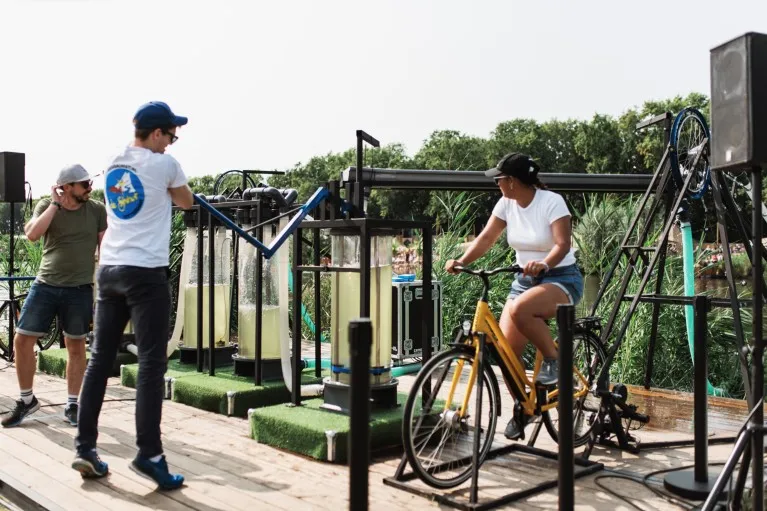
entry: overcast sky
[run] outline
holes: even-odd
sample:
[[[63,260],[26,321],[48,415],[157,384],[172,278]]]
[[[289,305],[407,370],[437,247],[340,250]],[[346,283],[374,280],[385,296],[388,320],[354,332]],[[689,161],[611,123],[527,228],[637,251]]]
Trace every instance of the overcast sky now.
[[[151,100],[165,100],[177,114],[189,116],[189,124],[178,132],[180,139],[170,150],[190,176],[214,174],[233,168],[284,170],[313,156],[353,147],[355,129],[364,129],[384,143],[402,142],[412,156],[433,130],[452,129],[486,138],[499,122],[515,118],[590,118],[595,112],[616,115],[649,99],[661,99],[694,91],[709,94],[709,52],[712,47],[748,31],[767,32],[767,1],[675,0],[634,2],[554,0],[499,0],[295,1],[219,0],[208,2],[185,0],[0,0],[0,151],[26,152],[26,176],[36,197],[47,193],[60,167],[78,161],[94,174],[102,172],[115,152],[132,141],[132,117],[138,105]]]

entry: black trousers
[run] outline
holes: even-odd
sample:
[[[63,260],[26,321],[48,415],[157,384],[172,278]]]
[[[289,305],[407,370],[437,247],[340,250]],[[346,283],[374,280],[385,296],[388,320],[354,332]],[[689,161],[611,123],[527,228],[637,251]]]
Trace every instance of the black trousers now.
[[[112,370],[128,320],[132,322],[138,354],[138,369],[135,415],[137,435],[136,439],[140,457],[147,458],[162,454],[161,432],[160,427],[164,394],[164,375],[167,369],[167,345],[169,338],[171,299],[167,267],[149,268],[130,266],[101,266],[97,274],[98,292],[95,315],[95,338],[82,387],[78,417],[78,429],[74,444],[79,452],[85,452],[96,447],[98,432],[98,420],[104,399],[107,382]]]

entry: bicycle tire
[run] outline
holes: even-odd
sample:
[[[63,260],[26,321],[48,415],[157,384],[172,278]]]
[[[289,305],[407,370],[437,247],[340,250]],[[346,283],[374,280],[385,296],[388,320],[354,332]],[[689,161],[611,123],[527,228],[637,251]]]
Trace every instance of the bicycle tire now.
[[[680,134],[685,123],[690,119],[699,125],[704,136],[710,141],[710,131],[703,115],[696,109],[692,107],[686,107],[677,114],[672,125],[670,137],[670,143],[673,148],[670,157],[672,175],[678,190],[683,186],[685,178],[682,174],[679,158],[680,153],[686,153],[687,148],[680,148]],[[708,158],[708,147],[705,147],[705,152],[700,158],[698,165],[703,161],[703,179],[695,182],[699,184],[694,189],[685,191],[691,199],[701,199],[706,193],[710,183],[710,164]]]
[[[419,394],[419,390],[425,380],[440,363],[449,358],[460,358],[471,364],[474,360],[474,354],[458,347],[432,356],[419,372],[409,393],[403,416],[403,445],[408,460],[413,470],[424,483],[435,488],[442,489],[452,488],[466,481],[472,475],[472,463],[465,465],[465,469],[456,476],[449,479],[436,479],[421,463],[416,453],[410,426],[414,413],[415,402]],[[483,392],[487,392],[490,412],[489,416],[490,420],[484,445],[480,446],[479,461],[480,467],[485,459],[491,447],[497,421],[497,409],[499,397],[496,392],[497,387],[497,380],[489,363],[484,365]],[[474,403],[472,401],[469,405],[473,407]],[[483,415],[489,410],[483,410]]]
[[[9,348],[9,344],[4,340],[3,336],[0,336],[0,357],[6,360],[10,361],[9,358],[10,353]],[[10,302],[6,301],[0,307],[0,321],[6,321],[1,319],[5,311],[8,307]],[[14,325],[16,323],[14,320]]]
[[[594,369],[590,369],[588,376],[590,393],[592,387],[595,383],[606,357],[604,348],[600,339],[590,333],[582,332],[578,332],[573,335],[573,340],[579,339],[585,339],[587,344],[594,352],[600,361],[599,367]],[[548,433],[557,444],[559,437],[557,428],[554,424],[550,414],[550,410],[542,412],[542,419]],[[574,441],[574,447],[579,447],[586,444],[589,439],[591,430],[594,426],[593,421],[589,428],[583,433],[575,436]],[[588,392],[584,397],[584,401],[589,396]],[[584,376],[583,370],[579,369]]]

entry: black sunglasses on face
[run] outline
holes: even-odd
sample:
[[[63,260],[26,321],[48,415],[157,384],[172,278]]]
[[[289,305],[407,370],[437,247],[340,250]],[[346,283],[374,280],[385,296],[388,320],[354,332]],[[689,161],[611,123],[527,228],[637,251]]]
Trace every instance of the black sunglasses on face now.
[[[90,189],[92,185],[92,180],[83,180],[85,181],[80,181],[72,183],[72,185],[77,184],[78,184],[85,189]]]
[[[170,145],[174,144],[178,139],[178,137],[174,134],[168,131],[163,131],[163,133],[170,136]]]
[[[495,183],[498,184],[501,180],[509,178],[511,176],[507,176],[503,175],[505,176],[497,176],[493,178]]]

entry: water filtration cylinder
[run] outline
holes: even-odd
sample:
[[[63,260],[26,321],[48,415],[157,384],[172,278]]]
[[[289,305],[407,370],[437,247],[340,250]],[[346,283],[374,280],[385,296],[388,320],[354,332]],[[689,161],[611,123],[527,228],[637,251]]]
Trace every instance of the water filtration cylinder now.
[[[215,238],[214,243],[214,277],[213,281],[215,316],[214,329],[214,343],[216,347],[228,346],[229,340],[231,301],[230,258],[231,240],[227,235],[227,230],[223,227],[215,227],[213,234]],[[184,299],[183,306],[183,344],[187,347],[197,347],[198,287],[198,256],[197,243],[195,243],[189,268],[189,273],[183,288]],[[209,294],[210,290],[209,267],[209,250],[208,233],[206,229],[203,233],[203,277],[202,287],[203,347],[209,346]],[[194,235],[196,240],[196,228]]]
[[[373,330],[370,377],[371,385],[381,385],[391,381],[392,303],[391,283],[392,279],[391,252],[392,236],[372,236],[370,260],[363,263],[370,266],[370,314]],[[331,278],[331,381],[347,384],[350,382],[349,366],[350,362],[348,330],[350,321],[360,317],[360,272],[333,272]],[[331,231],[331,259],[333,267],[360,268],[360,235]]]

